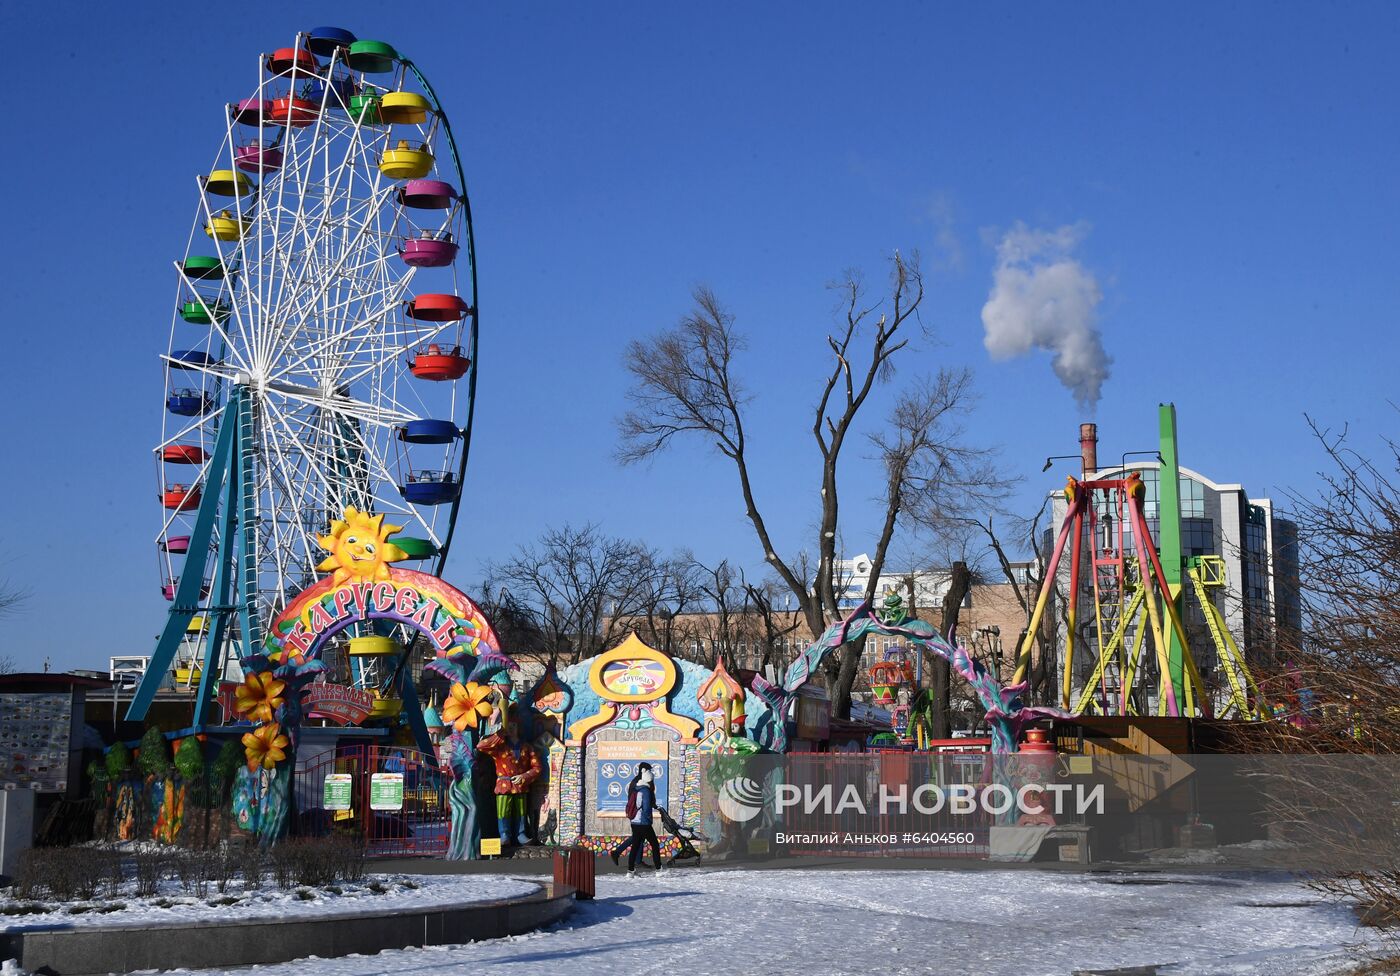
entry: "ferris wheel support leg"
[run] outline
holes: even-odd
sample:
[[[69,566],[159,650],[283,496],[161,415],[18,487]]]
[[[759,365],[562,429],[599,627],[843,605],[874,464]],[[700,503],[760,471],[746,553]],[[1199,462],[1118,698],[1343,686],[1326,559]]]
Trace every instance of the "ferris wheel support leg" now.
[[[411,668],[405,665],[399,673],[399,687],[400,697],[404,703],[403,714],[420,751],[427,755],[436,757],[436,751],[426,726]]]
[[[186,558],[162,634],[126,714],[127,721],[144,721],[157,690],[163,683],[191,621],[198,610],[215,521],[230,471],[236,419],[242,408],[242,391],[236,388],[230,394],[225,421],[221,423],[210,465],[206,471],[203,494],[190,537]]]
[[[258,615],[257,602],[258,586],[256,524],[256,502],[257,490],[253,473],[254,435],[253,405],[245,395],[240,398],[240,407],[237,414],[236,449],[230,459],[231,480],[235,482],[228,494],[228,508],[237,512],[237,527],[240,533],[239,558],[238,610],[240,626],[240,640],[237,651],[240,662],[258,653],[262,644],[261,620]],[[233,539],[232,528],[226,538]]]
[[[250,524],[250,514],[245,503],[249,480],[244,445],[249,425],[249,404],[241,390],[234,389],[223,422],[233,428],[219,520],[219,548],[216,562],[212,626],[207,631],[199,689],[194,705],[193,726],[198,729],[203,727],[206,709],[223,675],[225,639],[233,609],[231,599],[235,590],[234,545],[235,531]],[[241,617],[240,639],[247,643],[250,628],[247,612],[250,602],[247,577],[244,572],[237,590],[241,595],[238,606]],[[238,549],[246,561],[250,545],[246,532]],[[248,655],[239,652],[240,660]]]
[[[220,515],[218,539],[222,542],[216,560],[215,583],[211,593],[215,599],[211,626],[204,632],[205,644],[199,684],[194,704],[192,725],[197,731],[203,727],[206,707],[223,674],[223,651],[228,615],[224,608],[230,605],[231,560],[229,556],[229,544],[236,521],[229,500],[236,490],[236,472],[230,466]]]

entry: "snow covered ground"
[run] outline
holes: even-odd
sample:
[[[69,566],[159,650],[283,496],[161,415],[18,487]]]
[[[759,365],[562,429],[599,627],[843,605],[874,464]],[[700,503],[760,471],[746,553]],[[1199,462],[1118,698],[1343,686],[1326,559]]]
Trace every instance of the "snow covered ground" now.
[[[1378,944],[1375,932],[1357,927],[1352,913],[1283,878],[1171,874],[1076,875],[1022,871],[907,871],[731,870],[702,868],[673,870],[660,877],[599,876],[597,901],[581,903],[569,919],[541,933],[465,946],[393,951],[378,955],[255,967],[259,976],[375,976],[382,973],[612,974],[869,974],[931,973],[1033,976],[1156,964],[1162,976],[1290,976],[1343,972]]]
[[[211,884],[203,898],[190,894],[173,880],[162,881],[159,895],[153,899],[132,897],[130,880],[116,896],[79,902],[75,906],[55,905],[39,899],[0,898],[0,913],[23,907],[41,906],[50,910],[16,915],[0,914],[0,932],[25,930],[171,922],[188,923],[222,920],[248,921],[297,915],[323,915],[397,910],[525,895],[539,888],[536,882],[493,875],[446,876],[371,875],[361,882],[344,882],[321,888],[296,888],[284,891],[269,886],[245,893],[235,880],[221,896]]]

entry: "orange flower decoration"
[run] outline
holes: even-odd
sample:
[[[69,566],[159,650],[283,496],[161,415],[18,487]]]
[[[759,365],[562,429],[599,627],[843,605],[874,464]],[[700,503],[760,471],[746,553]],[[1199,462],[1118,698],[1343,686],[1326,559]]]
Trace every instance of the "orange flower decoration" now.
[[[488,701],[491,692],[489,687],[475,682],[454,683],[449,696],[445,702],[441,713],[444,721],[460,732],[468,728],[477,729],[481,719],[491,714],[492,707]]]
[[[277,708],[283,704],[283,693],[286,687],[285,682],[275,677],[270,673],[255,673],[248,676],[235,692],[235,710],[238,714],[259,722],[271,722]]]
[[[271,723],[260,727],[242,737],[249,770],[255,772],[260,766],[271,771],[277,763],[286,759],[285,749],[289,746],[289,739],[282,734],[279,723]]]

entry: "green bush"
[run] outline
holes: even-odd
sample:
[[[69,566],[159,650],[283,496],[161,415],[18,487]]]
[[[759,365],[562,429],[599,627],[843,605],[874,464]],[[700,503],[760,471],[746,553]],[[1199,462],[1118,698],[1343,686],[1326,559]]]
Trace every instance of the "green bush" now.
[[[105,786],[109,779],[105,766],[96,760],[91,760],[84,769],[91,785],[93,792],[98,792]]]
[[[205,766],[201,744],[194,736],[186,736],[181,742],[174,756],[174,765],[180,776],[185,782],[194,782],[202,778]]]
[[[234,739],[228,739],[224,743],[212,765],[211,773],[214,779],[221,787],[225,789],[232,784],[239,768],[244,764],[244,752],[239,742]]]
[[[167,740],[158,728],[152,727],[146,731],[141,740],[137,760],[137,765],[143,776],[149,777],[164,778],[170,770],[170,750]]]
[[[108,777],[113,780],[119,779],[130,767],[131,763],[130,753],[124,743],[118,742],[109,749],[105,756],[105,766]]]

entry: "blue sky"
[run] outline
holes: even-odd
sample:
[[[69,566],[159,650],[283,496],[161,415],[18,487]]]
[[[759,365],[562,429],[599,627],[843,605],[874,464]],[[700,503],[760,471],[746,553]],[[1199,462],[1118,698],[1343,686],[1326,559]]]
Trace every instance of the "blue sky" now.
[[[1400,85],[1400,9],[1391,4],[650,4],[444,4],[438,9],[338,2],[333,22],[394,43],[423,67],[448,109],[464,153],[480,251],[482,368],[468,501],[447,576],[471,591],[486,559],[503,556],[549,523],[599,521],[608,532],[753,564],[758,551],[723,460],[695,446],[632,470],[611,460],[626,381],[618,357],[627,340],[673,324],[699,282],[713,286],[746,331],[759,497],[788,551],[810,536],[816,469],[807,423],[834,303],[824,284],[854,266],[878,283],[891,250],[922,250],[930,287],[924,315],[942,340],[905,361],[906,378],[946,365],[972,365],[983,399],[972,427],[1027,484],[1024,505],[1063,476],[1038,474],[1045,455],[1072,453],[1080,420],[1101,424],[1102,456],[1154,447],[1156,403],[1177,402],[1184,464],[1261,496],[1310,486],[1320,462],[1302,414],[1353,427],[1369,443],[1398,426],[1393,412],[1400,123],[1391,106]],[[103,666],[109,653],[145,653],[165,613],[151,542],[160,521],[150,449],[159,436],[163,393],[159,359],[169,327],[171,260],[182,252],[195,199],[192,179],[219,145],[222,106],[255,84],[255,57],[328,20],[324,5],[262,4],[222,16],[189,4],[80,5],[60,2],[7,7],[11,106],[24,139],[0,160],[9,193],[2,314],[9,356],[2,395],[11,419],[0,576],[33,591],[24,613],[0,621],[0,650],[27,666]],[[994,364],[983,347],[983,321],[1002,235],[1019,223],[1032,230],[1078,229],[1071,257],[1102,293],[1095,313],[1113,369],[1092,419],[1056,379],[1044,353]],[[873,534],[878,472],[854,450],[845,464],[846,543],[857,552]]]

